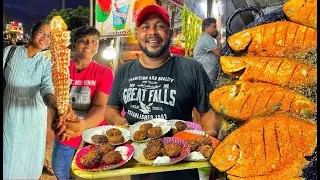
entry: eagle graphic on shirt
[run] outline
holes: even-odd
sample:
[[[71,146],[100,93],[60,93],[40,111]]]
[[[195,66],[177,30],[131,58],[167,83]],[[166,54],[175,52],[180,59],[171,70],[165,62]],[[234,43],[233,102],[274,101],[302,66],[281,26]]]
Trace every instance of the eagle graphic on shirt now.
[[[138,109],[142,112],[144,113],[142,114],[149,114],[151,111],[150,105],[151,107],[153,103],[149,103],[148,105],[144,104],[140,99],[139,101],[140,105],[140,109]]]

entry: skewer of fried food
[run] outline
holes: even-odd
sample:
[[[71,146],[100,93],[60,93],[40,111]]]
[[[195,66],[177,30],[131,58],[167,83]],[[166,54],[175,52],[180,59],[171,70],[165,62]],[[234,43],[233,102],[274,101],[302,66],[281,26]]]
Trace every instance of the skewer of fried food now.
[[[70,31],[67,30],[67,26],[63,20],[60,16],[56,16],[51,19],[50,23],[51,29],[51,39],[52,45],[51,49],[52,63],[52,73],[54,89],[57,100],[58,110],[58,114],[63,114],[67,109],[69,102],[70,93],[69,95],[70,82],[69,69],[70,60],[69,62],[70,56],[70,50],[68,47],[70,43]]]

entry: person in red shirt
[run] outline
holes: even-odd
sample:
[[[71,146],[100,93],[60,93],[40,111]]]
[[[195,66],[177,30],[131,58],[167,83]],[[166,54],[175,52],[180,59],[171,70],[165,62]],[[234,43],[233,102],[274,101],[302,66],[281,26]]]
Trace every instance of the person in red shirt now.
[[[58,134],[55,139],[52,155],[52,165],[55,176],[59,179],[70,179],[70,170],[72,159],[82,140],[81,134],[86,129],[98,126],[106,125],[107,121],[104,117],[107,102],[113,81],[114,76],[112,70],[108,67],[93,61],[92,58],[97,52],[99,44],[100,32],[92,26],[85,25],[75,30],[72,39],[72,47],[75,51],[75,59],[71,59],[69,68],[71,84],[70,89],[70,101],[73,110],[77,117],[71,121],[65,121],[58,129],[54,128],[52,129],[59,132],[55,134],[65,133],[71,135],[66,138],[60,140]],[[72,126],[72,130],[67,128]]]

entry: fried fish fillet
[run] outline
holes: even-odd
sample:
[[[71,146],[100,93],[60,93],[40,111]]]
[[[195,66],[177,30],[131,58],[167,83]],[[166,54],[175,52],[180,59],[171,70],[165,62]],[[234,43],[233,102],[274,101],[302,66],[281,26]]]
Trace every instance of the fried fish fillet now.
[[[213,108],[218,112],[224,114],[229,117],[241,121],[245,121],[250,119],[251,117],[256,116],[264,115],[265,111],[264,110],[277,105],[280,105],[279,110],[285,112],[289,112],[293,114],[299,115],[310,116],[314,115],[317,109],[316,104],[304,96],[293,91],[287,88],[274,85],[268,83],[256,82],[238,82],[234,85],[229,85],[223,86],[211,92],[209,95],[210,102]]]
[[[315,50],[317,46],[317,33],[315,29],[288,21],[278,21],[271,23],[265,24],[247,29],[234,34],[227,39],[229,45],[234,51],[239,52],[248,52],[248,55],[264,56],[273,57],[283,57],[296,58],[298,54],[307,52]]]
[[[221,56],[220,61],[221,67],[224,73],[234,76],[241,75],[239,78],[240,81],[249,81],[251,82],[256,80],[269,83],[278,85],[291,87],[306,86],[311,86],[316,84],[317,80],[317,68],[310,65],[305,64],[300,61],[287,58],[279,57],[269,57],[247,56],[243,56],[239,57],[233,56]]]
[[[273,115],[265,117],[260,117],[247,122],[224,139],[222,143],[216,148],[210,160],[211,164],[216,167],[219,171],[228,173],[230,179],[240,179],[244,178],[253,179],[277,179],[277,177],[284,177],[281,179],[288,179],[299,178],[302,174],[302,168],[306,166],[309,162],[304,158],[307,156],[311,156],[315,149],[317,144],[317,128],[316,124],[308,120],[298,118],[285,113],[277,113]]]
[[[317,29],[317,0],[288,0],[283,6],[283,8],[282,8],[285,14],[291,21],[310,27]]]

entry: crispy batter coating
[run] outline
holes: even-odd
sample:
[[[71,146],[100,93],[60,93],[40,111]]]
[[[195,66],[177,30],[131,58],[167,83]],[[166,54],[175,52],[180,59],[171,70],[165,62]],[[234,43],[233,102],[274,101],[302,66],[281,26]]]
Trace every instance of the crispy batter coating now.
[[[133,139],[139,141],[141,141],[147,138],[147,134],[146,130],[140,130],[136,131],[133,135]]]
[[[153,160],[157,158],[157,156],[161,156],[163,154],[163,150],[157,145],[151,145],[147,146],[143,151],[143,154],[145,158],[149,160]]]
[[[186,140],[186,141],[188,144],[190,148],[190,152],[196,151],[200,145],[200,143],[194,140]]]
[[[97,146],[96,149],[102,156],[107,153],[115,149],[114,148],[114,147],[108,144],[102,144],[104,145]]]
[[[117,151],[113,150],[103,156],[101,162],[99,163],[104,164],[109,164],[107,165],[117,164],[121,162],[122,161],[122,157],[120,153]]]
[[[106,131],[106,135],[109,137],[118,135],[122,135],[122,133],[119,129],[115,128],[112,128]]]
[[[93,135],[91,138],[92,141],[97,144],[104,144],[108,142],[108,137],[104,135]]]
[[[182,149],[180,145],[176,143],[172,142],[170,142],[164,145],[164,152],[167,156],[171,157],[175,157],[180,155],[182,151]]]
[[[187,126],[183,121],[177,121],[175,124],[175,126],[179,132],[184,130],[188,127]]]
[[[99,166],[99,163],[102,157],[99,152],[93,149],[94,150],[89,151],[88,153],[81,157],[80,162],[81,165],[87,168],[93,168]]]
[[[161,140],[159,139],[153,139],[147,142],[147,146],[154,145],[156,145],[160,147],[161,149],[163,146],[163,144]]]
[[[213,147],[209,145],[203,145],[199,147],[197,151],[198,151],[206,158],[207,158],[211,157],[214,151]]]
[[[125,139],[124,139],[123,135],[114,135],[116,136],[112,136],[108,138],[109,143],[114,144],[124,143]]]
[[[149,138],[156,138],[162,135],[162,131],[161,127],[157,126],[155,127],[153,127],[147,130],[147,134]]]
[[[146,124],[142,124],[139,129],[140,130],[146,130],[147,131],[149,129],[153,127],[154,126],[150,123],[144,123]]]
[[[196,141],[200,143],[200,145],[207,145],[211,146],[212,144],[211,140],[207,137],[203,136],[198,136],[200,137],[196,138]]]
[[[172,136],[179,132],[176,128],[172,128],[171,131],[172,129]]]

